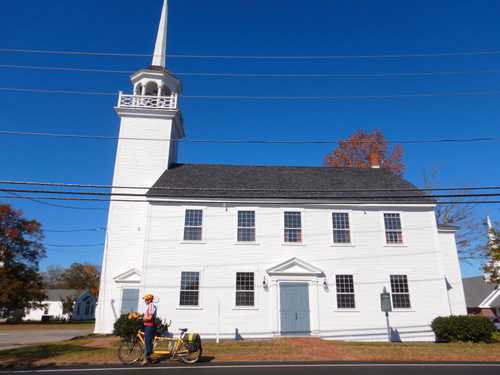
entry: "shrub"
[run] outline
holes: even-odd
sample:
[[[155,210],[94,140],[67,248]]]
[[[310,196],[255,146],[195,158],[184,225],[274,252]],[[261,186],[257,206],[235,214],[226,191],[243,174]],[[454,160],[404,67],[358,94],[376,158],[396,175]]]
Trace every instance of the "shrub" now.
[[[121,315],[114,324],[113,328],[113,335],[120,337],[124,339],[129,339],[135,336],[139,329],[143,330],[144,326],[142,319],[129,319],[127,315]],[[157,330],[156,334],[159,335],[167,328],[161,318],[156,317],[156,324]]]
[[[458,341],[469,342],[483,342],[491,339],[493,334],[496,330],[495,326],[489,319],[479,316],[467,315],[453,316],[446,317],[436,317],[431,323],[431,327],[439,341],[448,342],[454,342]]]
[[[139,320],[135,319],[128,319],[128,313],[120,316],[114,324],[113,328],[113,335],[118,336],[124,339],[129,339],[135,336],[138,330],[143,328],[143,322]]]
[[[17,323],[21,322],[25,315],[24,311],[14,311],[16,312],[11,312],[9,317],[7,318],[6,322],[9,323]]]

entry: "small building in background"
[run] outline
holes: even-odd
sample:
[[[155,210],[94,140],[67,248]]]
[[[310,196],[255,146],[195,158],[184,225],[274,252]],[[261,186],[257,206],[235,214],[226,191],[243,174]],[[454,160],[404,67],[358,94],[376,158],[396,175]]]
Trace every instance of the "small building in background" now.
[[[24,320],[33,321],[70,320],[69,314],[63,313],[63,306],[61,300],[70,297],[74,298],[75,302],[71,319],[79,321],[95,319],[95,309],[97,300],[93,293],[88,290],[60,289],[46,290],[47,297],[42,303],[42,307],[29,309],[26,310]]]
[[[467,311],[468,313],[486,317],[500,316],[500,284],[488,283],[483,276],[475,276],[477,277],[463,278],[463,285],[465,296]]]

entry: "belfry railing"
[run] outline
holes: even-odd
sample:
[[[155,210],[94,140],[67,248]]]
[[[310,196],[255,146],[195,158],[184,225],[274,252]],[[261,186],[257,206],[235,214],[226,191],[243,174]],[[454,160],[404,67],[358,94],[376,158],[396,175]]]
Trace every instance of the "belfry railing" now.
[[[120,90],[118,101],[118,107],[142,108],[161,109],[177,109],[177,93],[173,93],[172,95],[168,96],[133,95],[129,95],[123,94]]]

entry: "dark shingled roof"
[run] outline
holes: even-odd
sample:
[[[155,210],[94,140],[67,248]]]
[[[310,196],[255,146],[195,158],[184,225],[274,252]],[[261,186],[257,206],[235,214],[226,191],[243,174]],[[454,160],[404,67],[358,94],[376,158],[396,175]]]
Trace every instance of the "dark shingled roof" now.
[[[466,303],[466,306],[472,308],[478,307],[480,303],[484,301],[495,289],[500,286],[497,284],[491,284],[486,282],[483,276],[476,276],[462,279],[463,284]],[[499,301],[492,301],[492,304],[489,305],[494,307],[496,302],[497,306]]]
[[[170,169],[166,170],[147,193],[148,197],[222,198],[235,199],[243,198],[250,199],[321,199],[343,201],[370,202],[435,203],[434,199],[408,182],[389,171],[382,168],[315,167],[272,166],[217,165],[211,164],[173,164]]]

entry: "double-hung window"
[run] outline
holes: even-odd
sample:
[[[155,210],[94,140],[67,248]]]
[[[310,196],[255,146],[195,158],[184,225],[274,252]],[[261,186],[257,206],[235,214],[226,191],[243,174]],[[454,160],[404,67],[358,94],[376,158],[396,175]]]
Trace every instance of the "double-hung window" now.
[[[185,211],[184,239],[186,241],[202,241],[202,230],[203,214],[202,210],[195,210],[189,209]]]
[[[238,217],[237,240],[239,242],[255,242],[255,211],[238,211]]]
[[[199,288],[200,272],[182,272],[181,275],[180,298],[179,303],[180,306],[199,306]]]
[[[337,303],[337,309],[355,309],[355,301],[354,286],[353,275],[336,275],[336,281]]]
[[[301,212],[291,211],[293,212],[284,212],[284,242],[293,242],[297,243],[302,242],[302,231],[301,216]]]
[[[235,305],[241,307],[255,306],[254,277],[254,272],[236,272],[236,296]]]
[[[350,230],[349,217],[348,213],[332,213],[333,240],[334,243],[351,243]]]
[[[409,291],[407,275],[390,275],[390,279],[392,296],[392,302],[393,308],[398,309],[407,309],[411,308]]]
[[[402,244],[403,242],[401,222],[400,215],[399,213],[384,213],[384,219],[386,242],[388,244]]]

